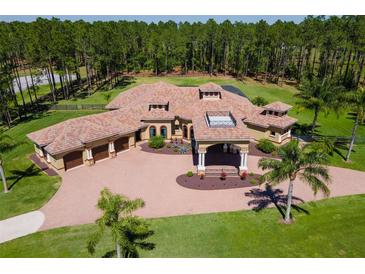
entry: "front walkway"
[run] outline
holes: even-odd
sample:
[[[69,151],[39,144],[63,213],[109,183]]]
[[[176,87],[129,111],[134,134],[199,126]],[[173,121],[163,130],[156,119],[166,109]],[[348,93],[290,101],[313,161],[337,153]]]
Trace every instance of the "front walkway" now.
[[[101,188],[107,187],[113,192],[121,193],[130,198],[142,198],[146,204],[145,208],[138,210],[137,214],[144,217],[160,217],[224,211],[232,211],[252,208],[253,195],[249,195],[253,190],[256,194],[265,191],[263,187],[248,186],[244,188],[239,188],[212,190],[200,190],[183,187],[176,182],[177,177],[185,173],[189,170],[195,171],[192,161],[191,155],[164,155],[140,151],[142,150],[138,147],[122,153],[117,158],[99,162],[91,167],[84,166],[69,171],[63,174],[63,183],[55,196],[40,210],[47,216],[41,229],[46,229],[63,226],[76,225],[94,222],[100,213],[96,207]],[[365,193],[365,173],[357,171],[333,167],[330,167],[330,173],[333,177],[333,182],[330,187],[332,197],[336,196]],[[297,182],[294,189],[294,195],[304,200],[314,200],[323,198],[320,194],[315,197],[307,185]],[[262,173],[257,167],[257,163],[260,157],[249,155],[248,160],[249,171],[256,173]],[[284,194],[288,191],[285,183],[278,186]]]
[[[39,211],[34,211],[23,214],[10,218],[0,221],[0,243],[2,243],[20,237],[33,233],[39,230],[42,225],[44,221],[44,214]]]

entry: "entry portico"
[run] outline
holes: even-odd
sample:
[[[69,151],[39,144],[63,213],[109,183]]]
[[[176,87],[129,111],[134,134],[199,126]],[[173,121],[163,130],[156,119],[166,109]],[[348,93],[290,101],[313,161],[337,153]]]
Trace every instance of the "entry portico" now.
[[[248,161],[249,144],[249,140],[230,140],[222,141],[218,140],[214,141],[205,141],[196,141],[196,150],[198,154],[198,161],[197,170],[199,175],[204,175],[206,168],[206,156],[210,147],[217,145],[223,145],[223,149],[222,153],[239,154],[240,159],[238,169],[240,175],[243,173],[248,171],[247,161]]]

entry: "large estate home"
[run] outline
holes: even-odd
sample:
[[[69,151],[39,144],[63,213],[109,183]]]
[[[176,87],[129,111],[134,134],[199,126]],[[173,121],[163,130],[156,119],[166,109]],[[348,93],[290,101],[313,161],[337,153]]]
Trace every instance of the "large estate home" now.
[[[92,165],[102,159],[117,156],[120,152],[136,146],[136,142],[148,139],[156,135],[161,135],[167,139],[182,139],[192,143],[194,153],[199,153],[197,168],[198,173],[205,173],[205,155],[208,147],[218,144],[223,144],[223,152],[240,153],[240,160],[239,171],[246,171],[249,146],[250,141],[266,138],[276,143],[280,144],[290,139],[292,126],[297,121],[286,114],[292,106],[279,102],[275,102],[262,107],[255,106],[246,97],[235,94],[213,83],[204,84],[198,87],[180,87],[163,82],[152,84],[143,84],[130,89],[122,93],[105,107],[110,111],[68,120],[32,133],[28,134],[28,138],[34,142],[37,155],[42,158],[50,165],[59,170],[67,170],[80,165]]]

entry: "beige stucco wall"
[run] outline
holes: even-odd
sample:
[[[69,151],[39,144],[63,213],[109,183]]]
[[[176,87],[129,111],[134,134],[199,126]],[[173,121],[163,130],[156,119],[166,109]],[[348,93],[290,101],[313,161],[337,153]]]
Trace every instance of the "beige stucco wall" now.
[[[150,138],[149,131],[151,126],[155,126],[156,130],[156,135],[161,135],[161,127],[164,126],[167,128],[167,139],[171,139],[172,133],[172,122],[170,121],[144,121],[149,124],[146,130],[143,135],[144,138],[141,139],[148,139]],[[142,133],[141,136],[142,138]]]
[[[282,135],[283,132],[285,132],[281,129],[274,128],[264,129],[256,126],[250,125],[248,125],[247,128],[251,136],[257,141],[261,139],[265,138],[273,142],[277,143],[281,143],[286,139]],[[275,136],[271,136],[271,131],[273,131],[275,132]],[[280,142],[280,137],[281,135],[282,137]]]
[[[64,169],[64,166],[63,157],[59,158],[59,157],[56,158],[51,155],[49,155],[50,160],[51,160],[50,164],[55,168],[59,170],[62,169]]]
[[[41,149],[42,148],[39,148],[35,143],[34,146],[35,151],[39,157],[44,157],[43,152]]]
[[[233,144],[238,147],[239,147],[242,152],[249,152],[249,141],[199,141],[198,144],[198,151],[201,153],[205,153],[209,147],[213,145],[225,143],[228,144]]]

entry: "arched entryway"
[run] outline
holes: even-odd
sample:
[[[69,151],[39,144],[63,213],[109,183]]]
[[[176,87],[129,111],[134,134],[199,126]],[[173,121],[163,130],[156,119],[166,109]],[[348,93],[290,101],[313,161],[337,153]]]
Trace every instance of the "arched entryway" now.
[[[156,137],[156,127],[154,126],[150,126],[149,131],[150,138],[154,137],[155,135]]]
[[[167,137],[167,130],[166,126],[161,126],[160,129],[161,136],[166,139]]]
[[[208,147],[206,152],[205,159],[205,165],[208,166],[233,166],[238,168],[240,164],[240,154],[238,153],[234,153],[230,152],[229,146],[222,143],[218,144],[216,144]],[[224,149],[224,146],[226,146],[226,149]]]

